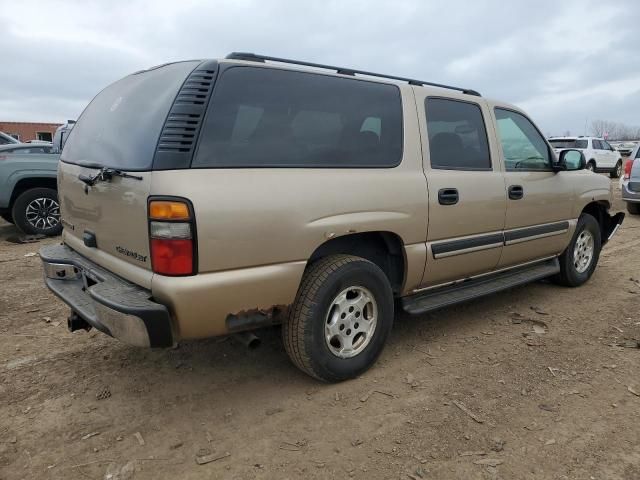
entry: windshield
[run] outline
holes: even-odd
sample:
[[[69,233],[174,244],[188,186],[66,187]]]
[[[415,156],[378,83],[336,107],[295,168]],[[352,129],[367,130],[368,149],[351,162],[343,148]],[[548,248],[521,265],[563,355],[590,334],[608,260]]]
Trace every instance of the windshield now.
[[[553,148],[565,148],[586,149],[587,147],[587,139],[551,139],[549,141]]]
[[[61,158],[64,162],[90,166],[98,165],[119,169],[137,171],[151,169],[153,158],[162,127],[178,91],[188,74],[198,65],[197,60],[170,64],[127,76],[106,88],[98,94],[84,111],[68,137]]]

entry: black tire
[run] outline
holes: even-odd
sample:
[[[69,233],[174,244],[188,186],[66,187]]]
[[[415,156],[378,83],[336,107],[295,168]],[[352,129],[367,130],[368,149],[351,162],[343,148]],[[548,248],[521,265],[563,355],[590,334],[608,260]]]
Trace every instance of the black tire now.
[[[610,178],[619,178],[622,173],[622,161],[618,161],[615,168],[610,173]]]
[[[393,294],[388,279],[382,270],[375,264],[362,258],[345,255],[332,255],[319,260],[308,268],[303,277],[294,303],[289,310],[289,315],[283,325],[282,333],[285,349],[295,365],[310,376],[325,382],[337,382],[356,377],[364,372],[373,365],[381,353],[393,324],[394,312]],[[333,309],[333,302],[339,295],[350,287],[367,289],[372,296],[377,308],[377,321],[370,339],[360,352],[349,358],[342,358],[331,351],[325,336],[325,326],[329,315]],[[358,316],[362,320],[366,315],[363,309],[361,318],[356,308],[351,321],[347,315],[345,322],[354,321]],[[356,333],[357,323],[353,323],[353,343],[360,333]],[[348,327],[344,333],[352,335]]]
[[[572,239],[569,245],[559,258],[560,266],[560,273],[554,279],[556,283],[570,287],[577,287],[587,282],[592,275],[597,265],[601,248],[601,232],[599,224],[593,216],[583,213],[579,219]],[[575,247],[583,231],[587,231],[592,236],[593,242],[593,252],[587,268],[583,271],[578,270],[574,256]]]
[[[61,234],[62,226],[60,222],[60,213],[57,194],[56,190],[48,188],[34,188],[24,192],[18,196],[14,203],[12,210],[12,215],[16,226],[25,234],[42,235],[52,236]],[[42,207],[39,211],[44,215],[42,219],[30,219],[31,213],[28,214],[27,208],[38,204]],[[43,226],[38,226],[41,222]]]
[[[12,224],[14,223],[13,218],[10,213],[6,212],[8,213],[0,214],[0,218],[1,218],[7,222]]]
[[[628,202],[627,203],[627,211],[631,214],[635,215],[639,215],[640,213],[640,203]]]
[[[586,168],[586,169],[590,171],[595,172],[596,166],[596,164],[594,160],[591,160],[587,163]]]

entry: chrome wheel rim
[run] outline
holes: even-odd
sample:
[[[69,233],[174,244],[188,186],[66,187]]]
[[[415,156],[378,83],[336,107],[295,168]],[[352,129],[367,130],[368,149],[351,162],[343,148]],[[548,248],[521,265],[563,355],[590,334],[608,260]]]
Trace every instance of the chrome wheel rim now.
[[[622,165],[620,164],[618,164],[616,170],[616,176],[619,177],[621,176],[622,170]]]
[[[326,344],[332,354],[340,358],[350,358],[356,356],[364,350],[372,339],[376,328],[378,316],[378,308],[374,296],[368,289],[358,286],[352,286],[341,291],[331,302],[325,321],[325,336]]]
[[[33,199],[27,206],[25,213],[27,222],[33,227],[40,230],[47,230],[56,227],[60,221],[60,210],[58,202],[53,199],[45,197]]]
[[[575,269],[579,273],[584,273],[589,267],[593,258],[594,250],[594,238],[591,232],[587,230],[583,230],[578,236],[575,242],[573,260]]]

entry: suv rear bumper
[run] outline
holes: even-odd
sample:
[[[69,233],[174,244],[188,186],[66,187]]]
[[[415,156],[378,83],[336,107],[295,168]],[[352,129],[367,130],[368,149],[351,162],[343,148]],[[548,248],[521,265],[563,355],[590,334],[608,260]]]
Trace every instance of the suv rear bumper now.
[[[42,247],[39,253],[43,263],[45,282],[49,289],[66,303],[76,313],[91,326],[111,336],[131,345],[143,347],[169,347],[174,344],[170,315],[166,307],[151,300],[151,292],[114,275],[77,253],[66,245],[53,245]]]
[[[640,182],[632,182],[627,180],[622,183],[622,200],[629,202],[640,202]]]

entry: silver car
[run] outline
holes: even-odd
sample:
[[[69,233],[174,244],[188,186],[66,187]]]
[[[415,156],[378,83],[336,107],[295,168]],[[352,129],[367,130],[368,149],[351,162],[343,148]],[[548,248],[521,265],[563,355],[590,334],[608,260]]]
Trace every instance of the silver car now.
[[[627,209],[629,213],[638,215],[640,212],[640,144],[639,142],[632,151],[625,165],[624,176],[622,182],[622,198],[627,204]]]

